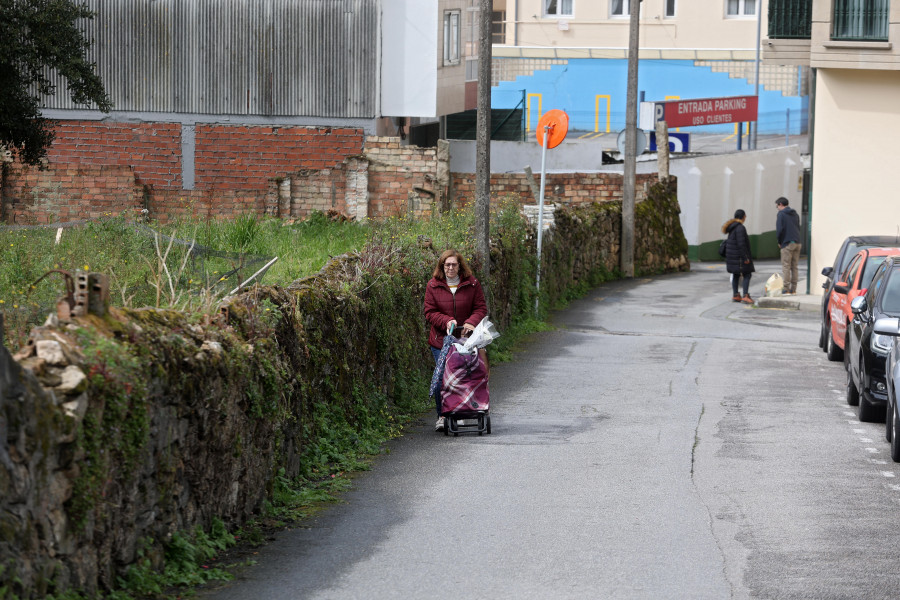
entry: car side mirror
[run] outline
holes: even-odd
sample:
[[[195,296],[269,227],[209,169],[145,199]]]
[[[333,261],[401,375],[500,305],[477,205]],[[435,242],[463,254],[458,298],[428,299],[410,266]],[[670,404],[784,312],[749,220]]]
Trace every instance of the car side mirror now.
[[[824,268],[823,268],[821,273],[826,277],[831,278],[831,277],[833,273],[833,267],[829,266]]]
[[[900,319],[896,318],[886,318],[880,318],[875,321],[873,328],[874,333],[881,335],[892,336],[900,336]]]
[[[849,290],[848,284],[845,282],[838,282],[834,285],[833,289],[840,294],[847,294]]]
[[[866,299],[864,296],[858,296],[851,301],[851,310],[853,314],[858,315],[867,311],[868,307]]]

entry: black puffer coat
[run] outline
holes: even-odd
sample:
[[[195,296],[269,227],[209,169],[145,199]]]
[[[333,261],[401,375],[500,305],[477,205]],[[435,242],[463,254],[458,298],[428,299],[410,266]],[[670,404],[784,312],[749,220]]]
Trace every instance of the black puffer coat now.
[[[722,231],[728,235],[726,243],[726,262],[727,272],[732,273],[748,274],[756,271],[752,260],[750,243],[748,234],[742,222],[736,219],[731,219],[722,226]]]

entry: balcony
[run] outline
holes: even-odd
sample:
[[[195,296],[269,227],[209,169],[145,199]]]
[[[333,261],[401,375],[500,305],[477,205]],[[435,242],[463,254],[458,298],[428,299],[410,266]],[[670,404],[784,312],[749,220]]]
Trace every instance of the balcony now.
[[[813,0],[770,0],[768,10],[768,39],[810,39],[811,35],[812,13]]]
[[[888,41],[889,5],[889,0],[834,0],[834,8],[831,39],[838,41]]]

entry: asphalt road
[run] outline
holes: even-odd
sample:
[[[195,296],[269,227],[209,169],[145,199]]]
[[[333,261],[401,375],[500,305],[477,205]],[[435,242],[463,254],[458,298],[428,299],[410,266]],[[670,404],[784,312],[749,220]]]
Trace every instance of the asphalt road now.
[[[817,313],[752,308],[733,303],[723,267],[696,265],[693,272],[606,284],[555,316],[556,330],[534,336],[511,363],[496,366],[491,377],[493,435],[448,437],[432,432],[430,414],[357,479],[342,503],[300,529],[282,533],[256,556],[260,562],[227,586],[201,596],[215,599],[480,598],[900,598],[900,523],[900,467],[890,461],[882,424],[859,423],[845,401],[843,364],[829,362],[817,345]],[[764,278],[758,275],[752,290],[761,288]]]

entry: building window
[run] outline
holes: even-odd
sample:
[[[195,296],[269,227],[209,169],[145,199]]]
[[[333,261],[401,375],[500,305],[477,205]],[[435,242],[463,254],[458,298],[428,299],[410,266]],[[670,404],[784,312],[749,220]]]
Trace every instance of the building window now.
[[[506,11],[494,11],[492,14],[492,25],[491,23],[492,44],[506,44]]]
[[[755,16],[756,12],[757,0],[726,0],[726,15],[729,17],[740,17]]]
[[[622,17],[630,15],[630,0],[611,0],[610,7],[611,16],[616,17]]]
[[[444,13],[443,44],[443,57],[445,65],[455,65],[460,63],[460,11],[449,11]]]
[[[665,7],[665,17],[670,18],[675,17],[676,4],[676,0],[666,0]]]
[[[573,4],[574,0],[544,0],[545,16],[550,17],[573,17]]]
[[[834,9],[832,38],[838,40],[888,41],[889,0],[834,0]]]

